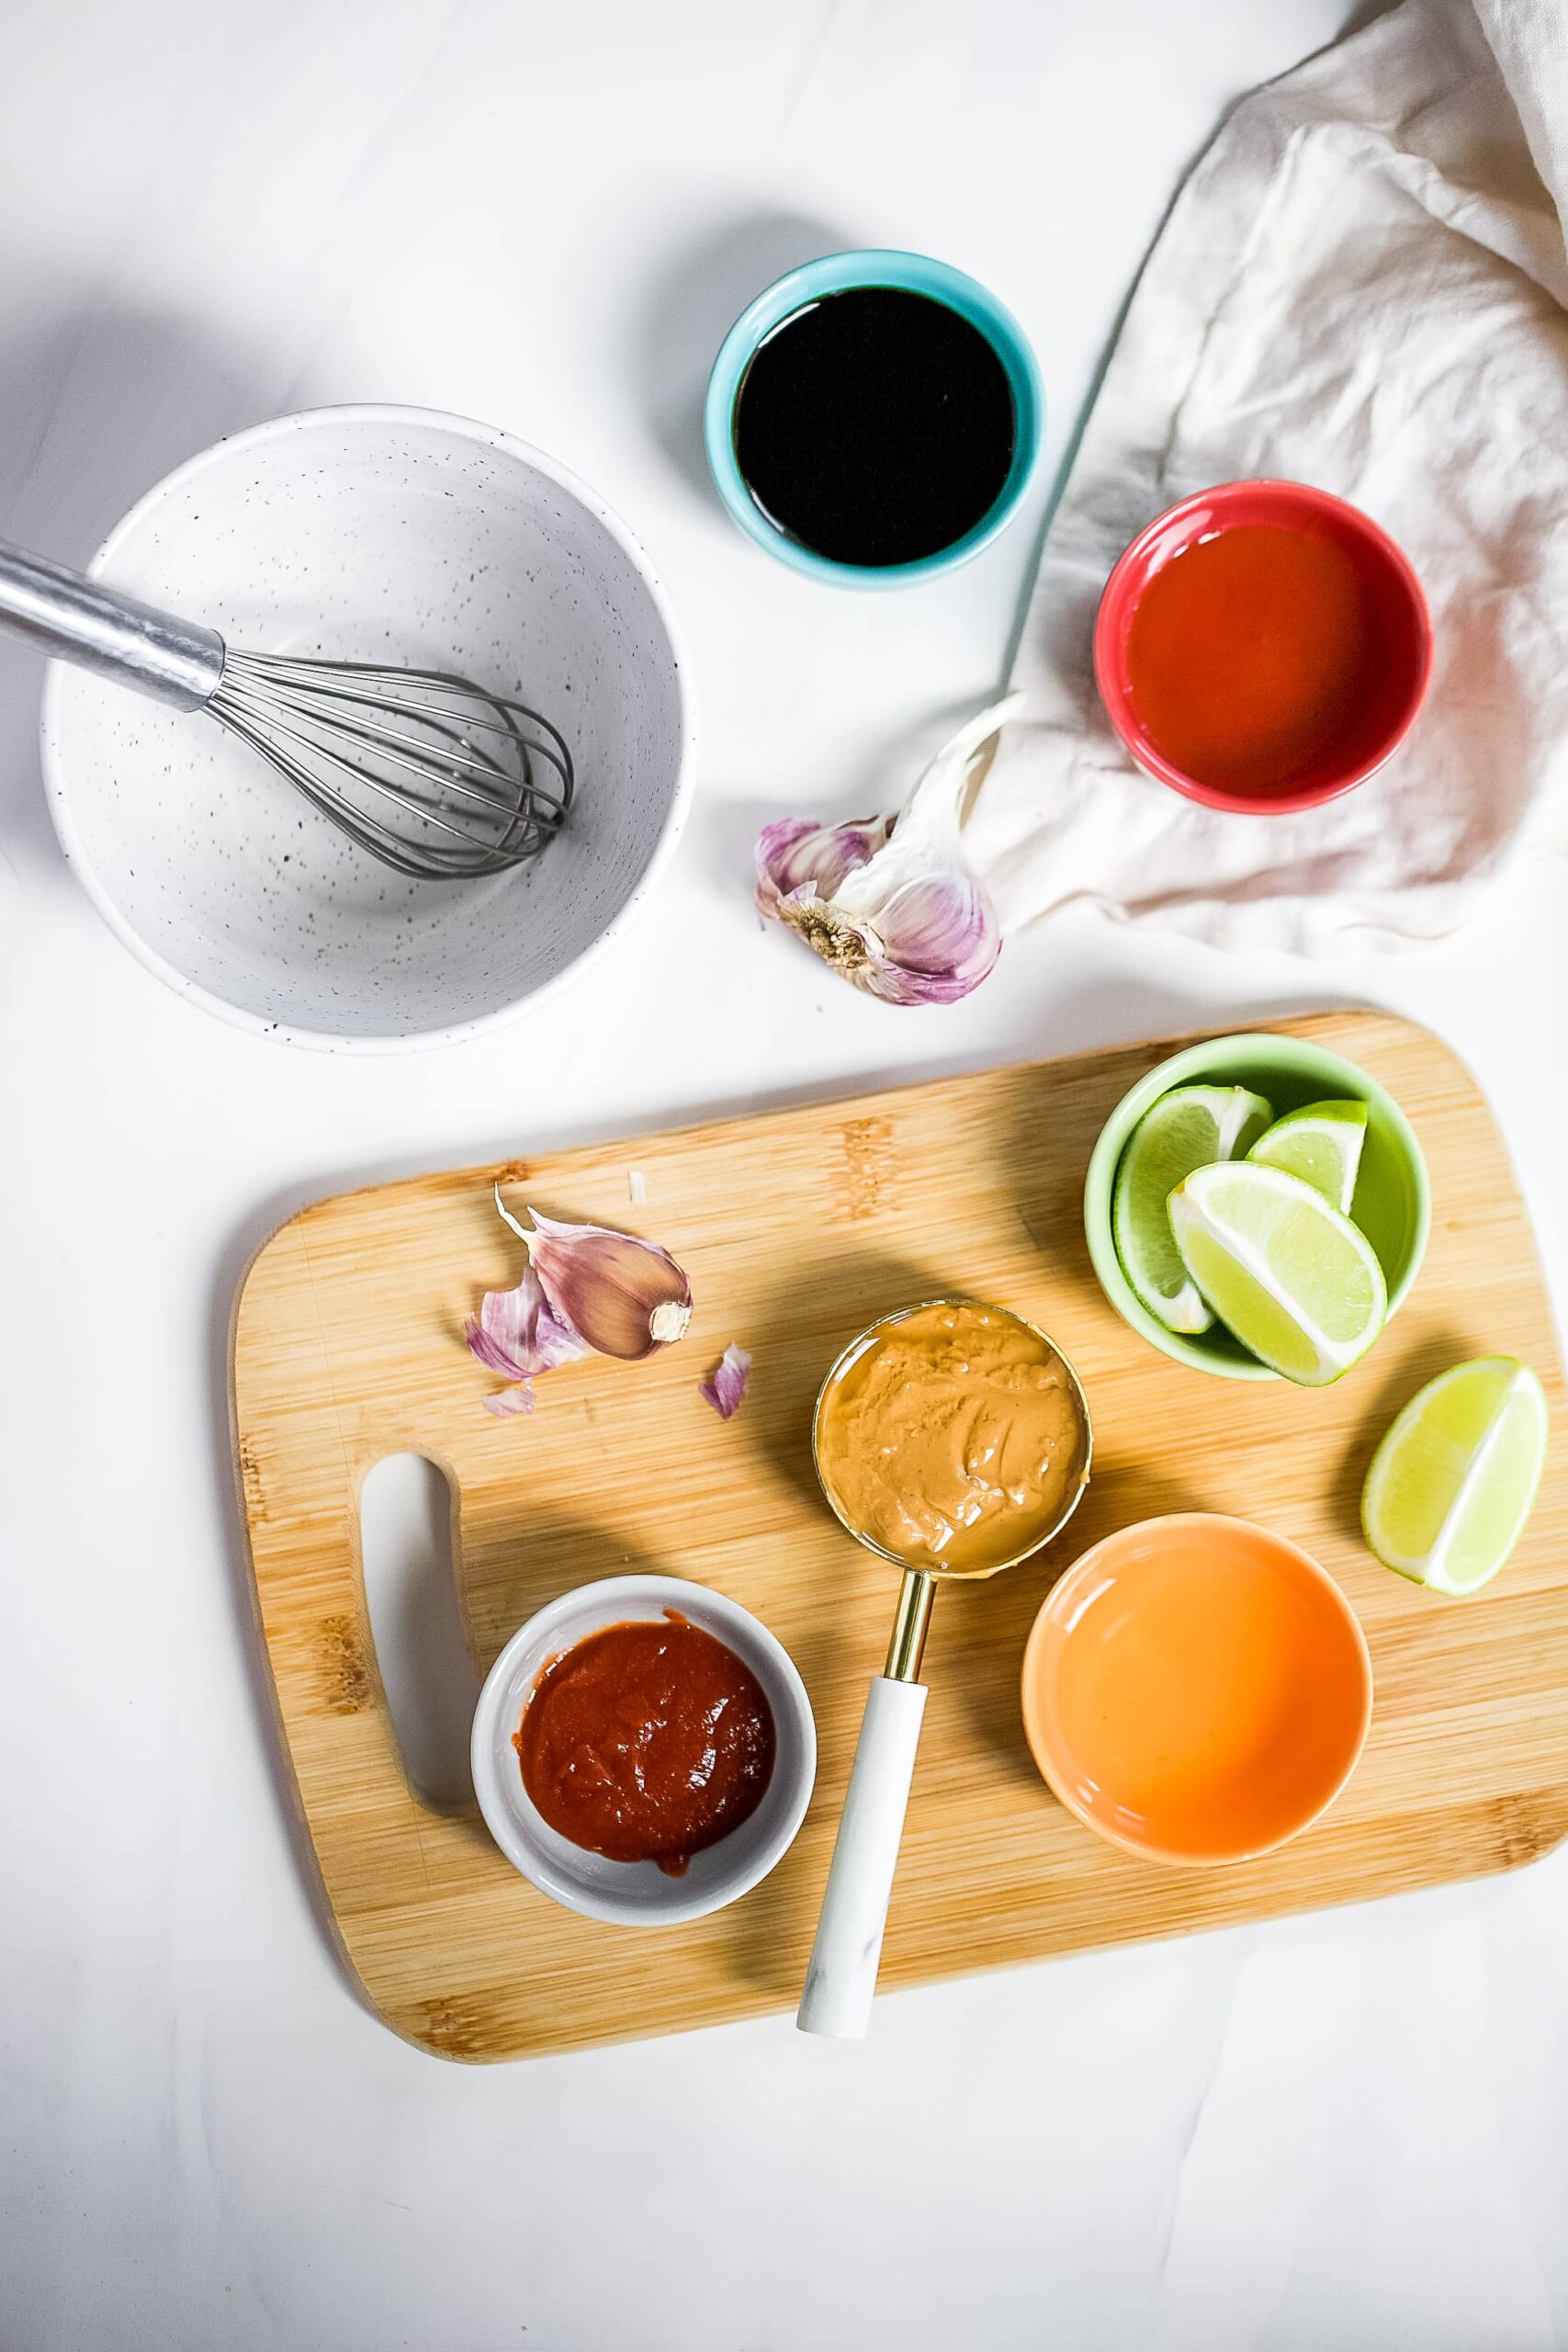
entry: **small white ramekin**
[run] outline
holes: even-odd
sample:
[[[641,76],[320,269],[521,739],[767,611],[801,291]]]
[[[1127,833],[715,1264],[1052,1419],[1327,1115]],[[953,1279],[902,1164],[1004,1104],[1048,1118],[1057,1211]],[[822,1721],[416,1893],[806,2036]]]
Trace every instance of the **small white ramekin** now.
[[[659,1575],[633,1575],[596,1581],[559,1597],[525,1623],[501,1651],[480,1691],[471,1734],[472,1779],[481,1813],[502,1852],[531,1883],[566,1907],[589,1917],[620,1924],[657,1926],[692,1920],[728,1905],[765,1878],[787,1851],[806,1814],[815,1780],[817,1747],[813,1711],[799,1673],[777,1638],[740,1605],[698,1584]],[[777,1739],[773,1774],[761,1804],[750,1817],[718,1842],[694,1856],[684,1875],[671,1877],[652,1862],[623,1863],[577,1847],[545,1823],[525,1790],[513,1738],[529,1696],[547,1663],[594,1632],[627,1622],[657,1622],[672,1610],[728,1645],[758,1677],[773,1713]]]

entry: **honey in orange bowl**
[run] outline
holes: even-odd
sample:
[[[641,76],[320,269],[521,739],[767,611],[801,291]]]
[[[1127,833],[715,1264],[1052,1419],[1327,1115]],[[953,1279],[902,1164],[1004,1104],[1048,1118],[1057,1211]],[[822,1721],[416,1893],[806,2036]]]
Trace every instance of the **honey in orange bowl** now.
[[[1336,1582],[1307,1554],[1274,1533],[1238,1519],[1193,1512],[1148,1521],[1111,1535],[1078,1560],[1053,1589],[1036,1620],[1023,1657],[1022,1698],[1025,1731],[1038,1767],[1064,1805],[1110,1842],[1152,1860],[1200,1864],[1252,1860],[1302,1832],[1334,1801],[1356,1766],[1371,1717],[1371,1664],[1359,1623]]]

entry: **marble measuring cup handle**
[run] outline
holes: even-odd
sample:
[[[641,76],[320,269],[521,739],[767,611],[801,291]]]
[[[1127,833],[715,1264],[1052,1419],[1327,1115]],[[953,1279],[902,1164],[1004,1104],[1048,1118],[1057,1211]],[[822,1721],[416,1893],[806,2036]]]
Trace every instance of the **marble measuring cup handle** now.
[[[927,1695],[926,1685],[881,1676],[871,1686],[796,2021],[799,2030],[828,2038],[862,2039],[866,2031]]]

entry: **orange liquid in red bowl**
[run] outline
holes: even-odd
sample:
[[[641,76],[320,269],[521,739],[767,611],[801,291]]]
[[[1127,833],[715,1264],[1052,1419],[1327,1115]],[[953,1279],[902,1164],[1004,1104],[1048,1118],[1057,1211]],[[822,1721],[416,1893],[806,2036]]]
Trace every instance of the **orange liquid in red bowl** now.
[[[1133,542],[1110,576],[1096,628],[1096,670],[1111,719],[1137,761],[1168,785],[1213,806],[1252,812],[1310,807],[1365,779],[1388,757],[1416,719],[1430,669],[1430,627],[1419,584],[1401,551],[1358,509],[1301,484],[1246,482],[1221,486],[1176,506]]]
[[[1161,1860],[1199,1862],[1239,1860],[1264,1852],[1305,1827],[1339,1792],[1359,1752],[1371,1711],[1371,1670],[1358,1622],[1331,1577],[1297,1548],[1244,1521],[1191,1513],[1128,1529],[1096,1547],[1060,1581],[1041,1611],[1026,1652],[1022,1686],[1026,1730],[1038,1764],[1065,1804],[1111,1841]]]
[[[1341,546],[1298,531],[1259,526],[1225,531],[1182,550],[1153,576],[1134,615],[1126,650],[1133,696],[1153,743],[1176,767],[1208,783],[1244,795],[1273,794],[1327,765],[1353,764],[1384,735],[1394,718],[1402,683],[1390,657],[1380,610],[1357,564]]]

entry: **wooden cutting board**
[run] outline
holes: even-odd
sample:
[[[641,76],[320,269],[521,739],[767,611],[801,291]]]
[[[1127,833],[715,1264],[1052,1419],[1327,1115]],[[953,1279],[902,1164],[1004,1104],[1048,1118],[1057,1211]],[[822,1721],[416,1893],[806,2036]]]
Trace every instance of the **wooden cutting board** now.
[[[348,1966],[386,2023],[419,2046],[457,2059],[491,2060],[680,2029],[794,2006],[806,1963],[868,1679],[881,1668],[897,1577],[838,1529],[814,1487],[807,1434],[815,1390],[841,1344],[866,1322],[913,1299],[956,1288],[1018,1308],[1060,1341],[1084,1380],[1097,1428],[1094,1484],[1058,1544],[991,1584],[941,1592],[924,1672],[931,1693],[882,1965],[885,1988],[1093,1945],[1260,1917],[1506,1868],[1544,1852],[1568,1831],[1568,1476],[1559,1445],[1526,1540],[1498,1583],[1471,1602],[1444,1602],[1380,1568],[1359,1541],[1359,1487],[1377,1436],[1419,1383],[1462,1357],[1501,1350],[1532,1362],[1562,1414],[1562,1373],[1530,1229],[1496,1125],[1467,1072],[1433,1036],[1392,1016],[1350,1012],[1280,1024],[1347,1053],[1384,1082],[1411,1115],[1430,1162],[1436,1209],[1427,1263],[1396,1324],[1354,1373],[1325,1392],[1223,1380],[1170,1363],[1120,1322],[1097,1288],[1083,1240],[1079,1196],[1092,1142],[1115,1102],[1171,1043],[1078,1057],[358,1191],[304,1210],[262,1248],[243,1283],[233,1327],[233,1425],[258,1611],[299,1803]],[[789,1646],[811,1691],[821,1743],[817,1792],[798,1841],[774,1875],[733,1908],[683,1928],[642,1931],[586,1921],[554,1905],[503,1862],[472,1806],[444,1814],[418,1801],[404,1777],[374,1653],[360,1572],[357,1490],[379,1457],[414,1450],[450,1479],[461,1604],[477,1675],[526,1616],[568,1587],[627,1569],[663,1569],[712,1584],[756,1611]],[[1054,1576],[1102,1534],[1136,1518],[1197,1507],[1256,1517],[1302,1543],[1338,1577],[1367,1627],[1377,1685],[1371,1736],[1351,1786],[1321,1826],[1269,1860],[1212,1871],[1161,1869],[1111,1849],[1063,1812],[1035,1773],[1021,1729],[1017,1679],[1025,1634]],[[587,1360],[543,1379],[532,1419],[494,1419],[459,1328],[483,1290],[516,1281],[522,1260],[490,1200],[498,1175],[517,1204],[640,1230],[671,1249],[692,1277],[697,1309],[689,1339],[641,1365]],[[697,1396],[697,1381],[731,1339],[754,1352],[750,1396],[728,1425]]]

